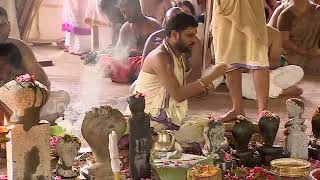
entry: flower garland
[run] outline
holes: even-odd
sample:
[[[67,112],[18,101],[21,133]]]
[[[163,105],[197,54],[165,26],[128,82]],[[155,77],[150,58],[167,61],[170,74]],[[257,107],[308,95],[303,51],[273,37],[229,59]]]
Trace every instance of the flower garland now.
[[[141,93],[137,91],[136,92],[134,95],[135,98],[137,99],[143,97],[145,97],[145,94]]]
[[[15,80],[17,80],[15,81],[19,83],[26,82],[35,82],[36,80],[36,78],[34,74],[29,75],[31,74],[23,74],[18,76],[17,76]]]

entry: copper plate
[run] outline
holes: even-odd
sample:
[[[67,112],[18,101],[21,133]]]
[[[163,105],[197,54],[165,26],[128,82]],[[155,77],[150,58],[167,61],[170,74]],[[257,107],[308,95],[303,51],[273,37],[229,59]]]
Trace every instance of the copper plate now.
[[[271,168],[271,172],[279,176],[292,177],[302,177],[308,174],[311,163],[307,161],[300,159],[284,158],[280,158],[282,159],[277,159],[270,162]]]

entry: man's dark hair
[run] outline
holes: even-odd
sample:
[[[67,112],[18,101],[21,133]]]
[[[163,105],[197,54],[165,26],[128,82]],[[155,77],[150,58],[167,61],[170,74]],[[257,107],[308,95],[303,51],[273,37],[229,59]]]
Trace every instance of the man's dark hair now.
[[[124,4],[132,8],[138,8],[140,11],[141,9],[140,1],[138,0],[118,0],[118,6],[120,6],[120,4]]]
[[[11,43],[1,43],[0,46],[0,56],[4,56],[8,58],[8,59],[7,63],[11,65],[15,68],[22,68],[22,56],[18,47],[15,45]]]
[[[166,24],[165,29],[165,33],[166,37],[170,37],[171,35],[171,31],[175,31],[180,32],[190,27],[197,27],[198,25],[198,24],[195,18],[191,15],[182,12],[180,13],[179,13],[170,19]]]
[[[4,8],[0,7],[0,16],[4,16],[8,18],[8,16],[7,12]]]
[[[190,10],[193,16],[195,16],[196,15],[194,6],[193,5],[190,1],[184,1],[186,0],[178,2],[177,7],[187,6]]]

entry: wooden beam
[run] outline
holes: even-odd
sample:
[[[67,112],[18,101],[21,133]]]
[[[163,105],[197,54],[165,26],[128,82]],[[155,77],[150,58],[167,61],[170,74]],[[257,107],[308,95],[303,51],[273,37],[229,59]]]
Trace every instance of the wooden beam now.
[[[209,36],[211,28],[211,21],[212,17],[213,5],[214,0],[207,0],[206,3],[205,23],[205,32],[204,36],[203,51],[203,70],[205,70],[206,66],[206,61],[208,49],[209,41]]]

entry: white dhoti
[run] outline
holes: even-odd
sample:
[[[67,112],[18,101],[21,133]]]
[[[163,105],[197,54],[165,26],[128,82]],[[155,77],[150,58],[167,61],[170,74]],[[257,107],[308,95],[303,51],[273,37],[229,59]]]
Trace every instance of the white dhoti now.
[[[280,67],[274,70],[270,70],[270,84],[269,97],[272,98],[276,98],[280,96],[284,90],[296,84],[301,81],[304,75],[304,72],[302,68],[298,66],[293,65],[289,65],[289,66]],[[244,98],[257,100],[256,99],[256,95],[254,83],[253,78],[253,73],[242,73],[242,93]]]

